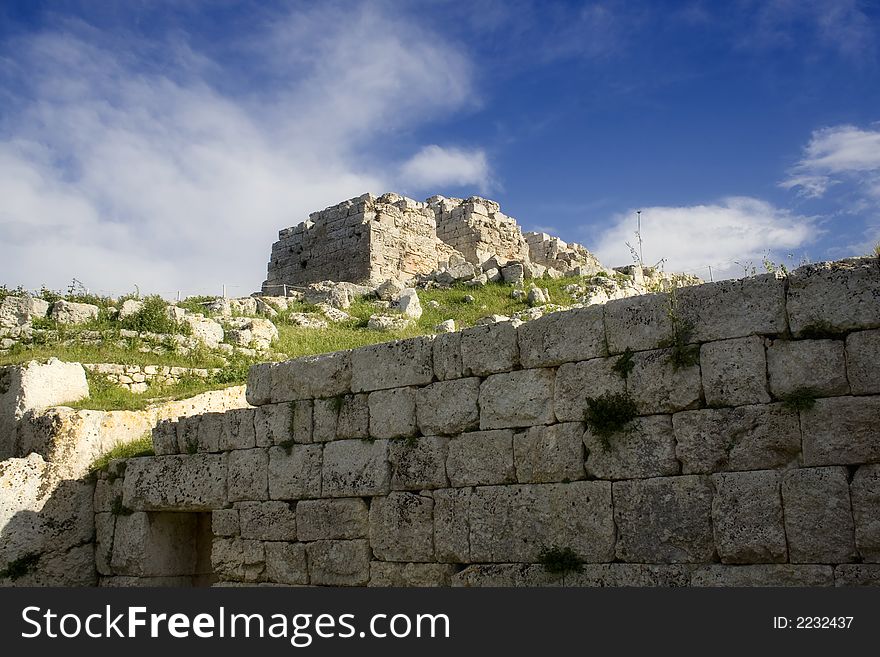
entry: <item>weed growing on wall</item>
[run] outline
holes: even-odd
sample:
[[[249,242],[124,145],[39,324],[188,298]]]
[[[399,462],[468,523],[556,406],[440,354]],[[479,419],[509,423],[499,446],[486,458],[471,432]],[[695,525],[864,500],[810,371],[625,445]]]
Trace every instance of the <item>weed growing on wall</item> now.
[[[633,352],[628,346],[621,356],[620,355],[611,368],[625,380],[627,379],[629,374],[634,369]]]
[[[562,548],[555,546],[548,548],[543,548],[539,555],[539,561],[548,573],[555,574],[564,575],[571,572],[576,572],[580,571],[583,562],[572,549],[568,547]]]
[[[610,438],[615,434],[626,429],[637,416],[636,405],[628,395],[617,393],[607,393],[597,398],[588,398],[584,418],[588,428],[595,435],[606,450],[610,448]]]
[[[787,409],[794,411],[808,410],[813,407],[818,396],[816,392],[809,388],[800,388],[780,399]]]
[[[37,566],[39,562],[40,556],[38,553],[30,552],[8,563],[6,567],[0,571],[0,579],[7,578],[14,580],[36,571]]]
[[[667,314],[671,324],[671,334],[669,338],[661,343],[661,347],[670,348],[670,360],[675,370],[695,365],[699,363],[699,346],[691,344],[695,327],[691,320],[682,315],[675,287],[668,294],[668,305]]]

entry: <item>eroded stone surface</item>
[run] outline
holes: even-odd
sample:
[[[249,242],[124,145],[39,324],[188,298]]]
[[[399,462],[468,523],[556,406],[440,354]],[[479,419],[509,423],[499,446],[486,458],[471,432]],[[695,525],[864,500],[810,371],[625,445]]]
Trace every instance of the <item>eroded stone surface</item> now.
[[[555,375],[552,369],[532,369],[489,376],[481,385],[479,398],[480,410],[480,429],[493,429],[511,427],[521,427],[552,423],[555,419],[553,407],[553,394]]]

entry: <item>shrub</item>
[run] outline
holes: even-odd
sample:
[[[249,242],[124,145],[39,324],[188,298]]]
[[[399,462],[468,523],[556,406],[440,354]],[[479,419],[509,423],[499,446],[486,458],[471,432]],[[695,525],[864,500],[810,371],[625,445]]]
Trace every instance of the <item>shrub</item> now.
[[[540,553],[539,557],[539,561],[549,573],[562,575],[572,572],[580,571],[583,562],[570,547],[562,548],[554,546],[549,548],[543,548]]]
[[[169,316],[167,311],[168,305],[159,295],[152,295],[144,298],[142,308],[136,313],[123,319],[120,323],[123,328],[139,332],[150,332],[160,334],[182,333],[186,334],[192,332],[188,324],[179,324]]]
[[[622,355],[617,359],[612,367],[613,370],[617,373],[625,380],[627,379],[629,374],[634,367],[633,356],[633,352],[628,346]]]
[[[588,398],[585,414],[585,421],[589,429],[601,442],[606,449],[610,448],[609,438],[616,433],[626,429],[637,415],[636,405],[626,394],[612,393],[608,392],[597,398]]]

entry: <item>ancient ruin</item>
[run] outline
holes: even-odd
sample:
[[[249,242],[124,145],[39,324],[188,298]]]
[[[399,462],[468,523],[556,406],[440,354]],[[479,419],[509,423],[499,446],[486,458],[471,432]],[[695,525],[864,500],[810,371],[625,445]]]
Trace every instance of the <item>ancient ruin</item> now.
[[[60,584],[134,586],[250,585],[387,586],[633,586],[880,585],[880,377],[880,261],[864,258],[802,267],[788,276],[766,275],[617,300],[550,314],[517,326],[506,322],[253,367],[249,375],[246,407],[160,423],[152,436],[156,455],[116,461],[94,481],[55,475],[53,493],[3,520],[4,585]],[[22,485],[44,456],[21,454],[0,464],[0,490]],[[554,554],[579,567],[554,568]]]
[[[526,266],[528,277],[557,276],[570,272],[589,274],[603,269],[598,260],[583,247],[540,233],[523,233],[516,221],[501,212],[497,202],[475,197],[464,200],[435,196],[422,203],[390,192],[378,197],[367,194],[311,214],[307,221],[279,232],[279,240],[272,245],[271,257],[262,290],[268,294],[284,294],[287,289],[327,280],[376,285],[390,279],[405,282],[422,275],[468,262],[472,268],[497,269],[511,262]]]

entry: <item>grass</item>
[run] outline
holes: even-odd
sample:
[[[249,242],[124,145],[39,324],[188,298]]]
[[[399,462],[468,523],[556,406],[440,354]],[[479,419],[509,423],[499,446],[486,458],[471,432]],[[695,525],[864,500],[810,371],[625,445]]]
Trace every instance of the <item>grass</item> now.
[[[613,393],[608,392],[597,398],[588,398],[584,418],[589,429],[597,438],[606,450],[610,449],[610,438],[615,434],[626,429],[637,416],[636,406],[630,397],[625,394]]]
[[[152,437],[149,432],[133,442],[119,444],[107,452],[98,457],[89,467],[89,473],[93,474],[107,469],[111,461],[118,459],[122,459],[154,455]]]
[[[563,575],[572,572],[576,572],[580,571],[583,562],[570,547],[560,548],[556,546],[542,549],[539,556],[539,561],[548,573]]]
[[[208,391],[222,389],[229,386],[229,382],[219,382],[214,379],[202,379],[198,377],[185,377],[176,385],[151,385],[145,393],[135,394],[124,388],[109,382],[101,376],[87,373],[90,393],[89,397],[78,401],[64,404],[75,409],[112,411],[119,410],[138,411],[160,402],[174,401],[189,398]]]

